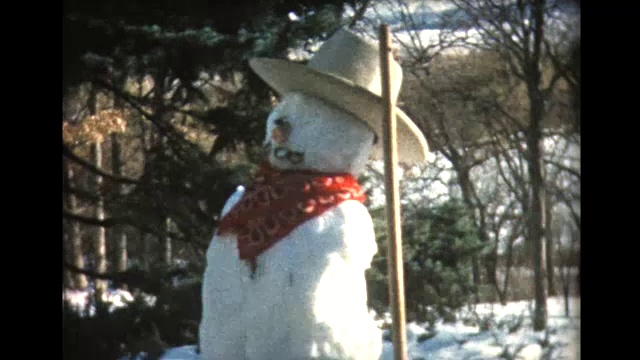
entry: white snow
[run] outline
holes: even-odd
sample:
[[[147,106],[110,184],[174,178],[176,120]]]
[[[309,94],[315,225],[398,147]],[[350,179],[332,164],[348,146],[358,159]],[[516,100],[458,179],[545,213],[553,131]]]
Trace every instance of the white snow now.
[[[413,359],[498,359],[505,348],[512,352],[515,348],[522,348],[517,358],[525,360],[541,359],[544,353],[549,351],[549,346],[543,349],[539,342],[545,338],[545,332],[534,332],[531,327],[530,307],[531,303],[527,301],[509,302],[506,306],[491,304],[482,304],[477,307],[476,311],[480,317],[487,316],[493,312],[493,324],[489,331],[480,331],[478,326],[468,326],[459,321],[454,324],[437,324],[435,328],[436,335],[422,343],[417,342],[417,336],[411,335],[420,333],[416,324],[408,324],[407,337],[409,352]],[[548,332],[550,347],[554,348],[551,359],[579,359],[579,346],[580,310],[579,299],[575,298],[571,299],[571,317],[564,317],[564,303],[562,298],[555,297],[548,299]],[[508,328],[518,316],[523,316],[523,324],[519,329],[510,334]],[[382,359],[393,359],[392,344],[385,344],[385,352]]]
[[[92,289],[85,291],[66,289],[63,292],[63,305],[65,301],[70,305],[73,310],[83,315],[87,315],[91,316],[95,315],[95,306],[92,300],[94,290]],[[125,307],[135,300],[130,292],[120,289],[108,289],[101,297],[103,303],[109,304],[109,311],[112,312],[117,309]],[[142,294],[144,301],[150,306],[154,306],[157,299],[154,295]]]
[[[516,349],[521,348],[518,359],[529,360],[540,359],[545,351],[538,342],[545,338],[545,332],[536,333],[531,330],[528,314],[528,302],[513,302],[504,307],[496,305],[485,304],[478,307],[477,311],[482,314],[489,314],[492,306],[496,323],[514,316],[525,313],[525,321],[522,329],[510,334],[506,328],[496,328],[482,333],[477,326],[467,326],[459,322],[455,324],[439,324],[435,327],[436,335],[429,339],[419,343],[420,335],[428,333],[425,329],[426,324],[419,325],[415,323],[407,324],[407,340],[409,356],[412,360],[423,359],[453,360],[458,359],[498,359],[505,348],[512,352]],[[579,358],[579,334],[580,318],[575,311],[570,319],[563,316],[562,301],[558,298],[551,298],[549,302],[549,338],[551,346],[555,348],[554,352],[550,358],[571,360]],[[381,360],[393,360],[393,344],[385,341]],[[573,306],[579,315],[579,300],[573,299]]]
[[[451,324],[437,323],[435,327],[436,335],[422,342],[419,341],[422,334],[430,333],[426,324],[407,323],[407,341],[410,359],[457,360],[461,359],[478,360],[498,360],[505,347],[511,351],[521,345],[518,360],[541,360],[549,348],[553,348],[553,354],[547,359],[580,360],[580,298],[570,298],[570,317],[565,317],[564,301],[563,297],[552,297],[547,300],[548,316],[547,331],[534,332],[531,327],[532,301],[509,302],[505,307],[499,304],[479,304],[475,310],[480,318],[488,317],[493,313],[493,328],[484,332],[476,325],[465,325],[461,319],[471,315],[469,309],[462,310],[458,322]],[[161,360],[200,360],[194,344],[166,349]],[[89,293],[85,291],[66,291],[66,299],[79,311],[85,311]],[[524,314],[524,322],[520,329],[509,335],[507,326],[509,320],[517,317]],[[105,298],[112,302],[131,298],[131,294],[118,289]],[[393,360],[393,344],[386,340],[383,344],[383,352],[380,360]],[[390,325],[390,315],[386,313],[381,315],[377,323],[381,327]],[[543,348],[540,344],[544,340],[547,335],[549,346]],[[383,336],[389,337],[388,330],[384,330]],[[137,359],[142,360],[144,354],[139,354]],[[129,359],[125,357],[118,360]]]

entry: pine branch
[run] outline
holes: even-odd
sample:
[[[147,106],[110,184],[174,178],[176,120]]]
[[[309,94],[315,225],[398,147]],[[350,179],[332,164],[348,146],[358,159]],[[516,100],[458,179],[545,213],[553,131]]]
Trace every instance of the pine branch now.
[[[72,272],[83,274],[92,278],[113,281],[115,285],[124,284],[137,288],[147,293],[155,294],[159,294],[168,288],[167,281],[175,276],[188,274],[187,269],[179,268],[170,270],[158,276],[141,270],[129,270],[121,272],[116,272],[100,273],[87,269],[77,267],[70,263],[63,261],[63,267]]]
[[[86,190],[74,187],[72,187],[67,184],[63,184],[63,193],[75,195],[83,199],[94,201],[98,201],[100,197],[94,193]]]

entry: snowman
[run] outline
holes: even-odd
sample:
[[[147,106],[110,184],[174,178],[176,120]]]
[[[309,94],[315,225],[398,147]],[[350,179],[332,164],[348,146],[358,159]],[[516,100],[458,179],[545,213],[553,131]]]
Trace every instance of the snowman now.
[[[268,116],[264,145],[269,153],[248,188],[239,187],[223,206],[221,222],[207,252],[207,264],[203,282],[203,309],[199,335],[201,360],[329,359],[379,359],[382,351],[382,334],[368,311],[365,272],[377,250],[371,216],[364,205],[365,195],[356,179],[370,158],[380,158],[382,153],[380,142],[384,109],[382,97],[378,45],[342,28],[324,43],[306,66],[276,59],[258,58],[250,61],[251,68],[281,96],[281,101]],[[396,109],[398,120],[398,149],[400,160],[410,162],[425,161],[428,143],[417,127],[401,110]],[[401,68],[397,62],[391,61],[392,97],[397,98],[402,80]]]

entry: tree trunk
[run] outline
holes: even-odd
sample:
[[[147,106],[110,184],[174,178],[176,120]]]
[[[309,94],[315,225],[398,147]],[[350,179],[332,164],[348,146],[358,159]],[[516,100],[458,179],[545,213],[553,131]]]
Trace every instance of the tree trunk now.
[[[506,256],[505,269],[504,268],[505,273],[502,290],[500,291],[504,295],[505,301],[508,293],[510,277],[510,273],[513,263],[513,245],[518,236],[513,236],[509,240],[507,251],[505,255]]]
[[[500,291],[500,286],[497,275],[497,246],[494,246],[491,252],[486,255],[484,259],[485,261],[485,269],[487,277],[487,283],[491,285],[494,289],[496,293],[501,304],[506,305],[506,293]]]
[[[472,277],[473,283],[476,288],[481,285],[481,280],[480,267],[479,260],[477,255],[472,256]],[[477,290],[476,291],[476,295],[478,295]]]
[[[172,243],[171,238],[169,234],[171,221],[169,217],[166,217],[165,222],[165,229],[166,233],[164,241],[163,256],[163,260],[164,264],[168,266],[172,265]]]
[[[566,317],[569,318],[570,316],[570,305],[569,301],[570,295],[569,291],[570,289],[570,285],[568,281],[563,285],[564,298],[565,312]]]
[[[528,166],[531,190],[531,204],[528,221],[529,233],[529,240],[533,248],[534,284],[535,303],[533,327],[535,331],[543,331],[547,323],[545,260],[545,242],[543,228],[545,214],[544,205],[545,195],[543,173],[542,150],[542,140],[541,123],[543,112],[543,107],[542,95],[538,87],[539,81],[534,80],[529,85],[530,109],[530,124],[527,136],[527,143],[529,156]],[[531,76],[539,75],[536,62],[536,74]]]
[[[113,228],[115,241],[117,245],[116,260],[116,268],[118,272],[126,271],[128,267],[127,236],[124,226],[117,226]],[[119,135],[114,133],[110,135],[111,140],[113,173],[116,175],[121,176],[125,175],[123,168],[123,159],[122,148]],[[120,184],[118,187],[118,192],[120,196],[124,196],[124,185]],[[121,287],[126,290],[127,288],[125,283]]]
[[[552,213],[551,200],[549,196],[546,196],[545,213],[545,253],[547,274],[547,278],[548,296],[556,296],[557,292],[555,284],[555,271],[553,259],[553,251],[554,251],[552,231],[551,229],[552,225]]]
[[[154,146],[155,138],[151,124],[144,120],[140,122],[141,130],[141,140],[144,151],[145,173],[150,166],[151,157],[150,152],[153,146]],[[153,243],[155,239],[153,235],[145,232],[140,232],[140,239],[142,242],[142,249],[141,260],[142,266],[145,272],[150,272],[153,266]]]
[[[470,177],[470,169],[461,164],[462,160],[460,156],[456,155],[457,156],[452,156],[452,160],[456,162],[454,166],[461,191],[462,197],[464,202],[471,214],[474,221],[478,226],[479,238],[485,244],[487,240],[485,229],[486,225],[484,221],[484,209],[478,204],[476,205],[473,198],[474,190]],[[476,297],[478,297],[477,288],[482,284],[482,278],[480,268],[480,258],[475,254],[472,258],[472,273],[474,288],[476,288]],[[476,214],[476,206],[480,213],[480,219]]]
[[[73,259],[71,252],[71,249],[68,231],[64,229],[63,236],[63,259],[65,262],[72,263]],[[73,275],[69,270],[63,267],[63,289],[71,289],[75,288],[74,280]],[[63,227],[65,226],[63,220]]]
[[[577,268],[577,273],[575,279],[575,285],[576,291],[578,298],[580,295],[580,284],[581,264],[581,260],[580,251],[579,248],[576,252]],[[580,240],[580,228],[572,228],[572,234],[571,232],[572,240],[572,253],[574,252],[573,247],[578,245]]]
[[[73,260],[71,254],[71,249],[66,222],[63,218],[63,238],[62,236],[63,261],[71,263]],[[73,277],[69,270],[63,267],[63,297],[65,289],[74,288],[74,282]],[[63,188],[67,185],[66,178],[67,177],[66,160],[63,155],[63,170],[62,174],[63,178]],[[63,210],[64,210],[66,196],[63,190]]]
[[[106,231],[105,227],[97,226],[94,236],[95,271],[99,273],[105,273],[107,269],[106,252]],[[104,220],[105,216],[104,201],[101,193],[103,180],[101,176],[96,175],[95,180],[95,191],[99,198],[95,207],[95,217],[99,220]],[[100,142],[96,141],[91,146],[92,159],[95,166],[98,168],[102,169],[102,147]],[[105,280],[95,279],[97,299],[101,299],[102,295],[107,289],[107,284]]]
[[[152,265],[152,259],[151,257],[153,253],[152,250],[153,235],[147,233],[143,233],[142,236],[143,246],[142,263],[144,269],[147,273],[151,271]]]
[[[69,251],[72,264],[78,268],[84,268],[85,266],[82,248],[82,239],[80,235],[80,225],[77,221],[67,220],[67,226],[65,230],[67,234],[68,240],[67,245],[69,246],[64,251]],[[72,168],[69,164],[67,159],[63,156],[63,168],[66,185],[70,187],[75,187],[75,176]],[[82,290],[87,288],[88,282],[86,276],[83,274],[75,273],[73,282],[75,290],[76,289]],[[72,213],[77,213],[78,209],[76,196],[70,192],[66,194],[66,206],[68,211]]]
[[[580,296],[580,260],[579,251],[576,252],[576,247],[578,246],[580,238],[579,228],[571,226],[570,234],[571,238],[570,249],[569,253],[567,255],[567,259],[566,263],[569,264],[567,271],[567,278],[565,282],[563,287],[565,300],[565,311],[568,318],[570,316],[569,301],[570,293],[571,275],[571,271],[573,263],[572,259],[575,256],[578,262],[577,267],[577,273],[575,281],[575,287],[577,291],[577,296]]]
[[[544,115],[544,100],[542,88],[541,59],[543,37],[545,0],[534,0],[531,12],[533,30],[532,51],[525,51],[525,60],[523,68],[525,75],[530,108],[529,123],[527,134],[528,157],[528,166],[531,190],[531,204],[529,222],[529,240],[533,246],[533,254],[535,302],[533,325],[534,331],[543,331],[546,327],[547,321],[545,255],[544,227],[545,221],[545,199],[542,132],[542,122]]]

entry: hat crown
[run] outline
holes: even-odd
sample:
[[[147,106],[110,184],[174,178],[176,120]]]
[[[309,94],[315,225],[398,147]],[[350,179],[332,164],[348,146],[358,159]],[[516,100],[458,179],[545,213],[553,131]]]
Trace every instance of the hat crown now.
[[[379,47],[377,43],[363,38],[346,29],[341,29],[330,38],[326,40],[307,64],[309,68],[338,77],[351,82],[378,96],[382,97],[381,73]],[[391,89],[390,94],[394,104],[397,99],[402,83],[402,73],[401,66],[392,58],[390,65],[390,77]]]

